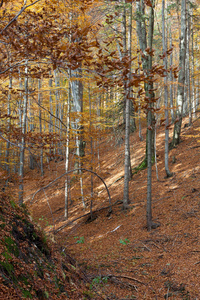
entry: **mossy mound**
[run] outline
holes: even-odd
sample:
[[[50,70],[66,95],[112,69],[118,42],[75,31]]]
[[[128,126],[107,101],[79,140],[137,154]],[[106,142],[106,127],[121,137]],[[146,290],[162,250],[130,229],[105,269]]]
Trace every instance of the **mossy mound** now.
[[[56,248],[56,244],[48,240],[43,232],[39,229],[37,225],[32,222],[25,207],[20,207],[12,200],[4,194],[0,196],[0,299],[44,299],[84,299],[84,293],[87,289],[85,286],[84,277],[81,273],[76,271],[76,262],[68,255],[64,253],[60,254]]]

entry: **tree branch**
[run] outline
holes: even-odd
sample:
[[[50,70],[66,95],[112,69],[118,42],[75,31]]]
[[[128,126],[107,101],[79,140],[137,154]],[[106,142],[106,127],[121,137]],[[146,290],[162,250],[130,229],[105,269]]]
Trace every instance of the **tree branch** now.
[[[26,60],[22,60],[21,62],[17,63],[16,64],[9,67],[3,71],[0,72],[0,75],[7,72],[7,71],[16,67],[20,65],[22,64],[20,63],[22,63]]]
[[[18,17],[22,14],[24,10],[31,6],[32,6],[41,0],[36,0],[36,1],[26,6],[23,6],[19,13],[4,27],[0,33],[1,34],[16,20],[17,20]],[[3,0],[1,2],[0,8],[2,6],[3,2]],[[26,0],[25,3],[26,5]]]
[[[47,188],[57,181],[59,179],[66,175],[75,171],[86,171],[91,173],[97,176],[103,183],[107,191],[109,199],[110,212],[112,212],[112,208],[111,199],[110,193],[107,186],[105,182],[102,178],[102,177],[97,174],[96,172],[83,168],[76,168],[78,169],[74,169],[67,172],[58,177],[54,180],[44,187],[43,187],[35,192],[33,196],[31,201],[29,202],[32,203],[34,199],[34,198],[38,192]]]

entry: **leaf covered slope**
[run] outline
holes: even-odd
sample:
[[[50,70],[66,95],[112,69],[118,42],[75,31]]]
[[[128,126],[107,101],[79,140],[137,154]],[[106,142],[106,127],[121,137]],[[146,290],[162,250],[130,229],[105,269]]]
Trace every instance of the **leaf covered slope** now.
[[[13,200],[9,200],[9,196],[1,195],[0,200],[0,299],[50,299],[83,299],[84,286],[81,273],[76,273],[76,263],[73,259],[63,252],[63,257],[56,248],[53,242],[48,241],[45,235],[36,225],[32,223],[28,214],[26,208],[17,206]]]
[[[124,146],[115,146],[114,141],[109,134],[101,145],[100,158],[101,174],[109,188],[113,206],[113,213],[108,215],[108,209],[102,209],[94,213],[94,222],[88,222],[87,217],[76,219],[89,212],[89,200],[86,210],[83,210],[80,194],[80,182],[73,183],[71,190],[72,202],[69,207],[69,220],[64,220],[64,191],[62,182],[45,190],[52,210],[56,230],[63,228],[56,235],[57,242],[68,250],[78,261],[80,267],[85,270],[90,281],[91,299],[97,299],[97,295],[94,291],[100,293],[103,299],[177,299],[188,299],[192,300],[199,299],[200,291],[199,281],[200,259],[200,221],[200,173],[199,132],[200,118],[196,119],[191,127],[187,127],[188,118],[183,121],[182,140],[180,145],[169,152],[169,164],[173,177],[165,179],[163,127],[157,129],[157,157],[159,182],[156,177],[155,164],[153,167],[152,178],[153,186],[153,220],[161,225],[148,233],[146,226],[146,185],[147,171],[141,170],[135,173],[130,183],[130,210],[122,211],[123,179],[124,170],[123,163]],[[44,186],[64,172],[64,163],[62,162],[52,163],[50,170],[46,167],[44,179],[35,181],[33,176],[27,175],[26,184],[26,192],[27,200],[32,198],[33,193],[39,188]],[[44,193],[41,193],[30,208],[34,216],[47,231],[51,231],[52,219]],[[131,159],[133,168],[138,166],[145,154],[145,141],[140,141],[137,132],[131,136]],[[95,196],[93,200],[94,210],[108,206],[108,196],[101,183],[95,182]],[[90,193],[90,175],[84,179],[84,193],[86,199]],[[172,129],[170,129],[170,138],[172,138]],[[145,129],[142,135],[145,136]]]

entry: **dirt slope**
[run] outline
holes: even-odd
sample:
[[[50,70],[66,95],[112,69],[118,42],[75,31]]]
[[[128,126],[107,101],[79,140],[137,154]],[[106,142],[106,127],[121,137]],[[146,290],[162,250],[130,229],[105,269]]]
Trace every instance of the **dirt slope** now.
[[[70,221],[89,212],[90,174],[84,174],[84,188],[85,200],[88,205],[85,211],[82,206],[79,183],[73,178],[74,182],[71,191],[72,203],[69,208],[69,221],[64,220],[64,179],[58,181],[44,192],[39,192],[30,206],[30,202],[35,191],[46,185],[64,172],[64,161],[51,163],[46,169],[44,178],[40,178],[37,171],[27,173],[26,180],[26,200],[35,220],[39,221],[46,231],[52,234],[53,229],[57,230],[55,238],[60,246],[78,260],[78,268],[85,271],[90,280],[89,289],[86,299],[136,299],[200,299],[200,147],[199,117],[191,127],[185,127],[187,119],[183,121],[182,142],[178,147],[170,151],[169,158],[170,171],[174,173],[173,177],[165,179],[164,160],[164,132],[162,127],[157,131],[157,153],[159,182],[156,177],[155,165],[153,168],[153,181],[152,192],[154,220],[160,223],[160,227],[148,233],[146,227],[146,170],[141,171],[134,175],[130,185],[130,192],[131,206],[129,211],[122,211],[120,201],[123,197],[123,145],[115,147],[115,141],[111,137],[101,143],[100,158],[100,168],[96,170],[104,179],[109,188],[113,204],[113,213],[108,215],[108,209],[103,209],[96,213],[94,221],[88,223],[88,215],[71,223]],[[131,152],[132,166],[136,167],[143,158],[145,149],[145,142],[140,141],[136,132],[131,138]],[[108,206],[108,197],[103,185],[99,180],[95,179],[95,188],[94,209],[99,209]]]

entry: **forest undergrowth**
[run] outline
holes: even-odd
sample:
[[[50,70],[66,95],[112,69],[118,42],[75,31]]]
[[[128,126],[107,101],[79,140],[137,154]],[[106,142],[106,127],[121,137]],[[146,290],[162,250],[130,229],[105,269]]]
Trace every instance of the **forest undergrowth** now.
[[[100,155],[100,168],[96,172],[103,177],[110,191],[112,203],[112,213],[108,212],[108,196],[102,184],[97,178],[95,182],[95,196],[93,200],[93,221],[89,219],[90,199],[90,173],[84,176],[84,194],[87,207],[83,209],[78,182],[71,180],[71,201],[68,221],[64,217],[64,183],[61,179],[47,189],[39,193],[33,202],[32,197],[37,190],[45,186],[57,177],[64,173],[64,161],[52,162],[45,169],[45,177],[40,177],[36,170],[26,172],[25,181],[25,201],[33,219],[39,223],[46,233],[53,241],[60,253],[64,252],[70,255],[76,261],[75,268],[87,277],[85,294],[76,299],[195,299],[199,299],[200,291],[200,196],[200,134],[199,130],[200,118],[195,119],[191,127],[187,127],[188,118],[185,118],[183,124],[181,144],[169,152],[169,166],[173,176],[165,179],[164,156],[164,127],[159,128],[157,132],[157,161],[159,182],[156,177],[155,165],[153,166],[152,195],[153,220],[161,226],[149,232],[146,227],[146,187],[147,170],[141,170],[134,175],[130,183],[130,207],[127,211],[122,211],[123,185],[123,157],[124,149],[123,145],[116,146],[114,140],[110,135],[102,140]],[[140,141],[137,132],[131,135],[131,160],[133,169],[141,162],[145,153],[145,141]],[[170,138],[174,134],[170,128]],[[80,291],[84,289],[82,285]]]

